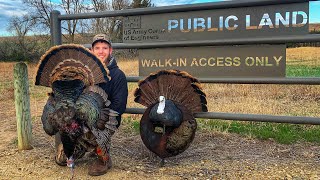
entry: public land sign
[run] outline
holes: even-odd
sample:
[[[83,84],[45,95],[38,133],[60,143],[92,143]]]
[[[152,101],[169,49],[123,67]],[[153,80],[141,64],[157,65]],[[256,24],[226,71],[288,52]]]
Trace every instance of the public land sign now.
[[[233,38],[260,37],[283,35],[296,35],[308,33],[308,25],[309,3],[294,3],[292,4],[287,4],[264,6],[239,8],[221,9],[217,9],[201,11],[194,11],[175,13],[160,14],[136,16],[129,16],[124,19],[123,41],[127,43],[165,41],[198,40],[211,40]]]
[[[271,37],[287,35],[301,35],[308,34],[309,22],[309,3],[294,3],[287,4],[263,6],[195,11],[183,12],[125,17],[123,35],[123,42],[128,43],[151,42],[188,41],[215,40],[222,40],[253,37]],[[158,69],[175,68],[185,70],[198,77],[226,76],[265,77],[274,77],[285,76],[285,45],[271,47],[271,45],[265,46],[241,46],[209,47],[173,48],[145,49],[139,50],[139,72],[141,76],[149,75],[147,73],[156,71]],[[212,58],[210,57],[223,58],[223,64],[221,60],[215,59],[216,65],[212,65],[213,61],[207,61],[207,65],[198,66],[202,68],[196,68],[196,66],[191,66],[190,62],[195,58],[204,62],[204,58]],[[186,65],[176,62],[177,66],[173,64],[171,66],[167,59],[176,59],[182,58],[182,62],[186,62]],[[246,65],[247,57],[254,57],[256,64],[253,66]],[[279,59],[280,55],[282,57],[278,64],[268,65],[272,60]],[[146,64],[150,62],[158,61],[158,67]],[[162,62],[167,62],[167,66],[160,67]],[[231,61],[228,57],[237,57]],[[265,63],[256,63],[263,61]]]

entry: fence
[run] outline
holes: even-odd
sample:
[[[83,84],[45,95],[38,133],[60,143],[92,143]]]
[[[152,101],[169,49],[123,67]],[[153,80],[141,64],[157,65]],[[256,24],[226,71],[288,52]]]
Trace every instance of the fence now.
[[[215,3],[208,3],[167,7],[159,7],[140,9],[132,9],[112,11],[92,13],[61,15],[59,11],[51,11],[51,35],[52,45],[58,45],[62,43],[61,21],[65,20],[109,17],[122,16],[145,15],[194,11],[230,8],[274,5],[309,2],[308,0],[288,0],[284,1],[272,0],[245,0],[241,1],[231,1]],[[116,43],[112,45],[116,49],[132,49],[137,48],[141,49],[177,47],[211,46],[226,45],[245,45],[268,44],[299,43],[298,42],[320,42],[320,36],[315,34],[309,34],[307,35],[284,35],[273,37],[259,37],[237,38],[226,39],[206,40],[175,41],[171,42],[159,42],[155,43],[151,42],[141,43]],[[221,119],[231,120],[250,121],[275,122],[282,123],[311,124],[320,125],[320,118],[314,117],[288,116],[259,115],[253,114],[239,114],[223,113],[210,112],[206,113],[198,113],[194,116],[198,118]],[[199,78],[200,82],[207,83],[249,84],[286,84],[309,85],[320,85],[320,78]],[[128,108],[125,113],[134,114],[142,114],[145,109],[135,108]],[[127,77],[128,82],[136,82],[144,77]]]

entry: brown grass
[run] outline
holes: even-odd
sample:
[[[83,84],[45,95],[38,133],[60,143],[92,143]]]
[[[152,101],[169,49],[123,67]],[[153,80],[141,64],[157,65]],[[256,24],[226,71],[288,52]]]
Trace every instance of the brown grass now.
[[[320,105],[320,86],[288,85],[257,85],[235,84],[203,84],[204,91],[207,95],[208,107],[210,112],[225,112],[259,114],[284,115],[289,115],[308,116],[319,117],[320,113],[319,109]],[[15,116],[13,86],[13,69],[14,63],[0,63],[0,87],[1,115],[10,116]],[[47,99],[46,94],[51,89],[42,87],[36,87],[33,85],[36,71],[36,65],[29,64],[30,96],[32,116],[37,117],[41,116],[42,109]],[[288,63],[297,63],[298,61],[306,65],[316,66],[320,66],[320,48],[308,48],[304,47],[302,48],[287,49],[287,55]],[[133,60],[118,60],[119,67],[129,76],[138,76],[138,60]],[[134,102],[133,92],[137,87],[137,83],[129,83],[129,90],[128,107],[143,107]],[[139,118],[139,115],[127,115],[127,117]]]
[[[301,47],[297,48],[291,48],[287,49],[287,64],[292,65],[299,65],[316,66],[320,66],[320,48],[318,47]]]

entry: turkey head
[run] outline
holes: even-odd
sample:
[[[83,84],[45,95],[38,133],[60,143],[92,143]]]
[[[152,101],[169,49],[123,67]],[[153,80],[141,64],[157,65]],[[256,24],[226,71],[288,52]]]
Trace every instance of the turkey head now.
[[[168,157],[175,156],[186,150],[194,139],[197,124],[193,114],[197,112],[207,112],[207,107],[206,96],[201,89],[199,81],[186,72],[175,70],[163,70],[153,74],[149,75],[146,79],[139,82],[138,87],[134,93],[135,101],[147,107],[147,108],[142,117],[140,124],[140,134],[143,142],[147,148],[156,154],[162,159]]]
[[[99,140],[109,135],[107,130],[108,128],[107,121],[112,121],[112,123],[117,123],[115,117],[119,114],[108,107],[110,104],[107,93],[95,84],[102,83],[107,83],[110,79],[107,69],[103,63],[93,54],[89,50],[82,46],[73,44],[51,47],[41,58],[38,67],[35,83],[35,85],[50,87],[52,91],[44,108],[43,113],[41,118],[44,131],[49,135],[54,135],[59,132],[60,133],[65,155],[69,158],[75,156],[79,156],[85,154],[82,152],[77,152],[77,148],[83,150],[87,147],[82,147],[83,143],[78,143],[84,133],[91,132],[95,137],[93,144],[99,144],[102,148],[106,148],[105,142]]]

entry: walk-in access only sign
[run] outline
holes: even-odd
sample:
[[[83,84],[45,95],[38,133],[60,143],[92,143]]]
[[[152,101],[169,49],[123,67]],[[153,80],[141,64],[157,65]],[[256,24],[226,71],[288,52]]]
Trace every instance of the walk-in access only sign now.
[[[244,46],[216,47],[186,47],[168,48],[148,49],[138,50],[139,56],[139,76],[148,76],[150,73],[165,69],[177,69],[186,71],[193,75],[193,76],[206,78],[213,77],[285,77],[286,59],[286,45],[264,45],[248,46],[242,45]]]

